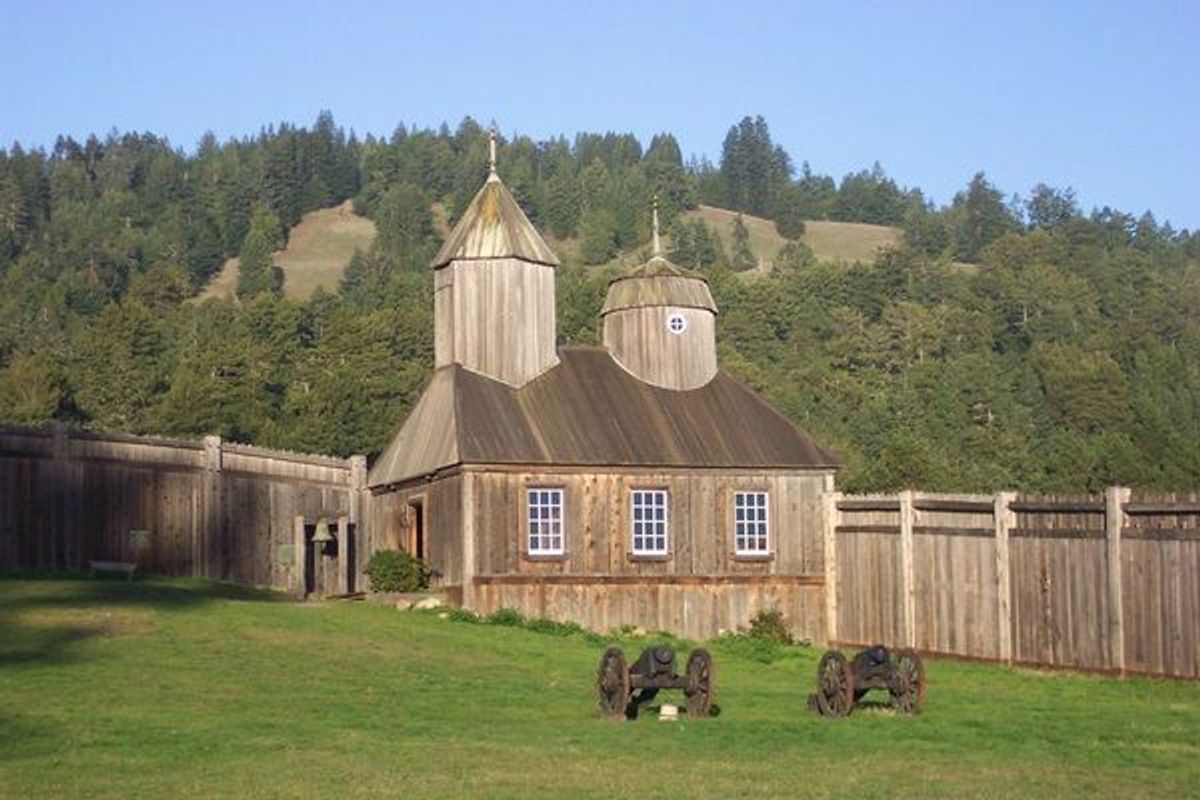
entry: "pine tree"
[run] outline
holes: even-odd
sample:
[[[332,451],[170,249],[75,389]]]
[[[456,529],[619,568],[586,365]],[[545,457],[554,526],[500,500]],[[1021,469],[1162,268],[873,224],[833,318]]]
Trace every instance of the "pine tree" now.
[[[596,265],[609,261],[617,252],[616,221],[611,212],[604,208],[594,208],[584,212],[580,222],[580,255],[585,263]]]
[[[957,222],[956,231],[956,256],[960,261],[973,262],[977,260],[983,248],[1001,236],[1016,229],[1017,225],[1004,201],[1003,194],[987,181],[984,173],[980,172],[973,177],[966,192],[960,193],[954,198],[953,209]]]
[[[752,269],[756,266],[757,261],[750,246],[750,235],[741,214],[737,214],[734,219],[731,228],[731,242],[730,265],[732,269],[740,271]]]
[[[63,395],[58,374],[50,359],[40,354],[22,355],[15,356],[6,368],[0,369],[0,421],[25,425],[34,425],[44,423],[52,419],[59,408]]]
[[[249,229],[239,255],[240,262],[237,293],[239,297],[250,298],[262,293],[279,293],[282,286],[278,269],[273,265],[272,254],[283,246],[284,240],[279,218],[263,206],[257,206],[251,218]]]
[[[774,206],[777,193],[790,182],[792,167],[790,158],[782,148],[773,144],[766,121],[760,116],[753,118],[747,116],[729,130],[723,144],[720,170],[725,183],[728,207],[757,216],[767,216]]]
[[[552,176],[546,181],[545,196],[545,221],[551,233],[560,238],[565,238],[575,235],[578,227],[580,214],[580,195],[577,184],[572,175],[561,172]]]
[[[787,185],[778,195],[772,217],[781,236],[791,240],[798,240],[805,234],[805,207],[803,191],[799,185]]]
[[[1033,189],[1025,207],[1030,227],[1052,228],[1080,215],[1073,189],[1059,190],[1040,182]]]
[[[436,252],[437,242],[428,201],[418,187],[408,183],[399,183],[387,191],[378,201],[374,215],[377,225],[377,247],[383,256],[402,269],[416,270],[424,268]]]

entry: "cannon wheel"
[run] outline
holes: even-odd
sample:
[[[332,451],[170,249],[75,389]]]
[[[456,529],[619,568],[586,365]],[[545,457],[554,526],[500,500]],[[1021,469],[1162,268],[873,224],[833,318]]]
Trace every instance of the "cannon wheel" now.
[[[600,661],[597,683],[599,706],[603,714],[614,719],[623,718],[630,701],[632,690],[628,666],[622,650],[616,646],[606,649]]]
[[[824,654],[818,666],[817,675],[817,690],[816,697],[818,709],[823,716],[847,716],[853,708],[855,696],[855,680],[851,665],[840,651],[830,650]]]
[[[686,670],[687,684],[686,693],[686,707],[690,717],[699,718],[708,716],[711,710],[715,693],[715,672],[711,655],[704,649],[695,649],[690,654]]]
[[[906,648],[897,652],[894,657],[895,668],[897,676],[898,692],[893,692],[893,706],[900,711],[913,714],[919,713],[925,697],[925,676],[922,660],[915,650]]]

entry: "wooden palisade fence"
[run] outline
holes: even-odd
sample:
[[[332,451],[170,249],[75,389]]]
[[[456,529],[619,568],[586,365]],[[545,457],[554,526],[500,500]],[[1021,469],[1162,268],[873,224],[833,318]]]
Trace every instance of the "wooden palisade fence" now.
[[[337,459],[224,443],[217,437],[188,441],[71,431],[59,427],[45,430],[0,428],[0,569],[81,570],[92,560],[133,562],[144,571],[170,575],[204,577],[286,589],[298,593],[332,594],[353,589],[363,562],[354,529],[363,512],[366,458]],[[339,542],[316,553],[311,541],[318,519],[326,517]]]
[[[845,644],[883,643],[916,647],[922,651],[999,661],[1112,672],[1200,677],[1200,497],[1143,495],[1113,486],[1100,497],[1034,497],[1005,492],[994,495],[932,495],[910,492],[892,496],[828,497],[827,638]]]
[[[846,496],[828,491],[816,523],[824,530],[823,575],[812,576],[825,599],[793,622],[798,630],[818,630],[831,643],[912,646],[925,652],[1014,663],[1200,678],[1200,495],[1151,495],[1113,486],[1103,496],[937,495],[909,492],[886,496]],[[375,541],[367,522],[382,512],[366,489],[366,459],[304,455],[225,443],[215,437],[191,441],[67,431],[61,427],[47,430],[0,428],[0,569],[79,570],[91,559],[136,562],[142,570],[161,574],[205,577],[325,595],[365,588],[362,571],[371,547],[396,545]],[[317,520],[328,519],[337,544],[320,552],[311,542]],[[651,579],[646,591],[662,593]]]

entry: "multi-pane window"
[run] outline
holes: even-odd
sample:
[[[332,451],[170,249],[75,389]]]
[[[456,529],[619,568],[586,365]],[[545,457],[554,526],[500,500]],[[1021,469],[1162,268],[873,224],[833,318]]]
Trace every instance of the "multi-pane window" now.
[[[634,490],[632,494],[632,552],[636,555],[663,555],[668,553],[668,492],[664,490]]]
[[[751,554],[755,555],[768,553],[768,494],[764,492],[735,492],[735,549],[737,554]]]
[[[552,489],[539,488],[528,490],[528,553],[539,555],[560,555],[564,553],[563,496],[563,489]]]

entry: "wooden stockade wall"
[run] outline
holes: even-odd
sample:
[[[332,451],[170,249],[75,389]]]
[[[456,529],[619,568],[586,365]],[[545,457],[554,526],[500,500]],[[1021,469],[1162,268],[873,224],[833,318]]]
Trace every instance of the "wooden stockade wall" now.
[[[276,451],[221,442],[217,437],[188,441],[70,431],[60,428],[44,430],[0,428],[0,569],[80,570],[91,560],[135,562],[144,571],[167,575],[203,577],[324,594],[346,589],[363,561],[357,544],[335,557],[311,558],[312,523],[321,517],[353,523],[360,519],[366,462],[359,457],[349,460]],[[310,522],[298,525],[297,516]]]
[[[829,496],[831,568],[829,575],[829,640],[852,644],[881,643],[916,647],[922,651],[1026,664],[1200,678],[1200,495],[1149,495],[1114,486],[1101,496],[1037,497],[1005,493],[995,495],[931,495],[909,492],[888,496]]]

